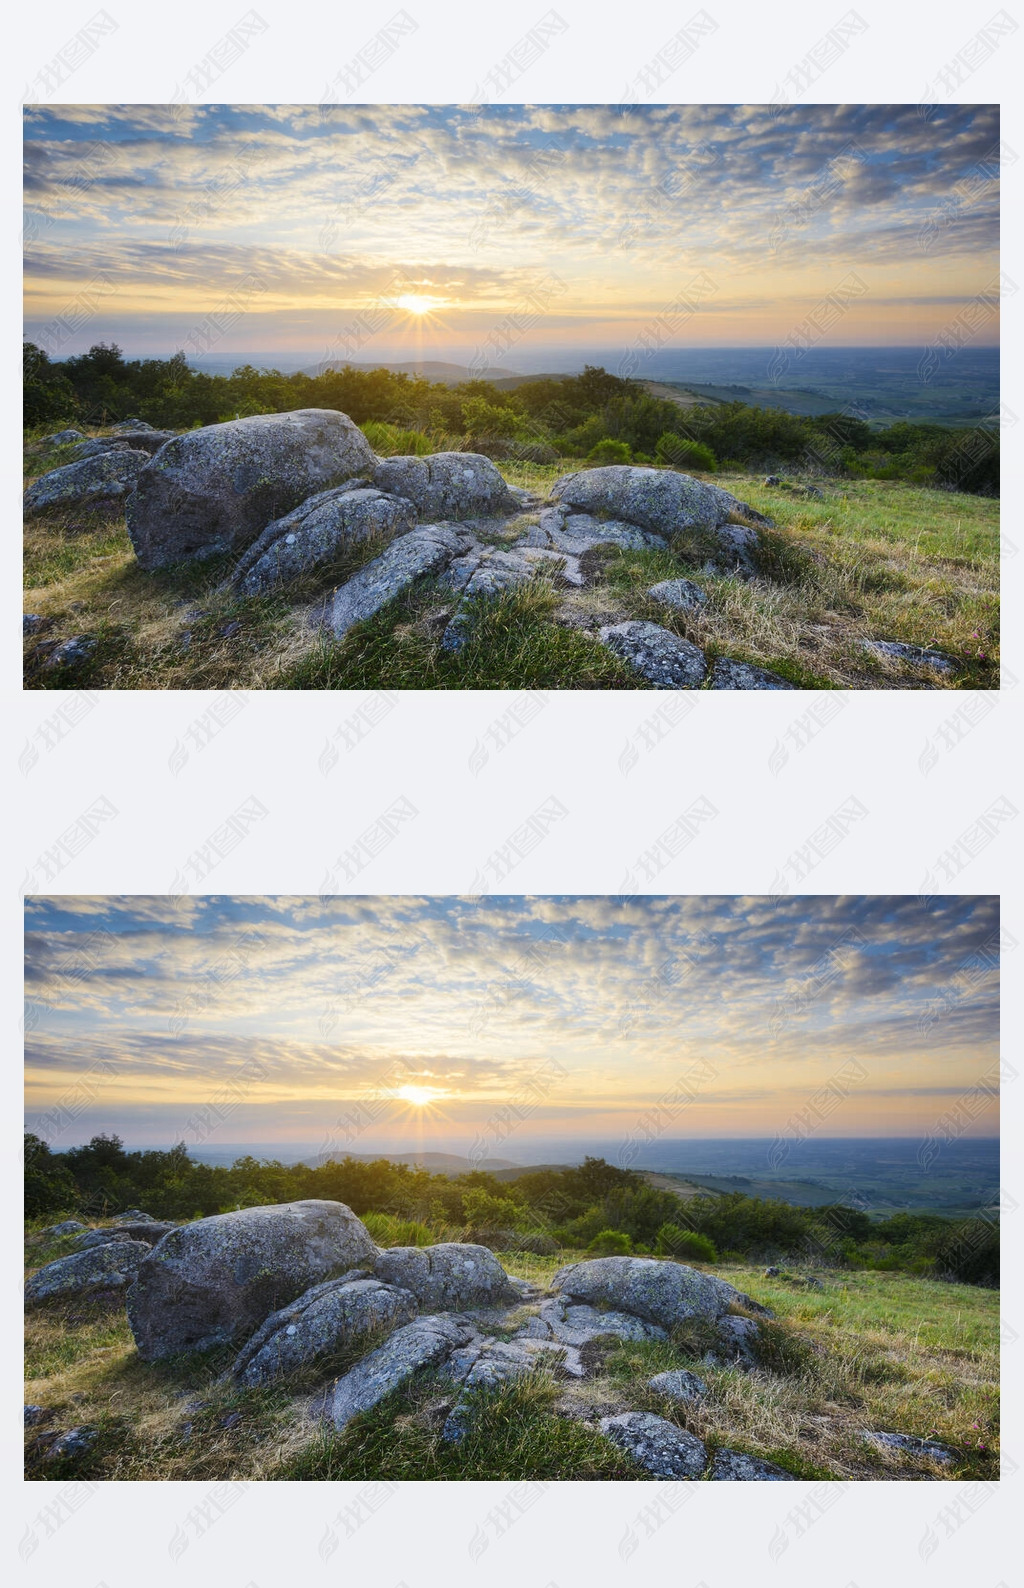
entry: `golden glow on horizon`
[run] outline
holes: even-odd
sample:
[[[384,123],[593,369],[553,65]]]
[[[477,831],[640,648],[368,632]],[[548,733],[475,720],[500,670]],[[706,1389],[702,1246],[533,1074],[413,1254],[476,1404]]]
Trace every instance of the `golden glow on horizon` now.
[[[396,1091],[395,1096],[418,1107],[429,1105],[439,1098],[442,1094],[431,1088],[412,1085],[406,1085]]]
[[[421,294],[405,294],[398,297],[395,301],[398,307],[415,316],[427,315],[442,306],[442,300]]]

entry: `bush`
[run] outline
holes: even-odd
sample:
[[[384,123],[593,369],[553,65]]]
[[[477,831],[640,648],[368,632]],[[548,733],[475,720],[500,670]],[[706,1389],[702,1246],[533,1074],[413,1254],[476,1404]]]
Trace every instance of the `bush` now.
[[[485,1230],[514,1230],[520,1228],[528,1218],[527,1210],[514,1199],[495,1196],[482,1189],[473,1189],[464,1193],[462,1198],[463,1216],[467,1224]]]
[[[670,432],[666,432],[658,439],[655,455],[657,461],[677,469],[685,470],[691,468],[714,473],[717,469],[717,460],[711,449],[703,443],[686,438]]]
[[[369,421],[360,427],[374,451],[381,456],[427,455],[434,451],[430,440],[422,431],[403,429],[387,422]]]
[[[416,1221],[402,1220],[390,1214],[377,1212],[367,1212],[363,1217],[363,1222],[376,1244],[382,1247],[409,1246],[428,1246],[435,1243],[435,1236],[426,1225]]]
[[[588,1252],[596,1256],[621,1256],[630,1255],[632,1248],[632,1243],[629,1236],[622,1232],[606,1229],[599,1234],[592,1240],[587,1248]]]
[[[708,1262],[716,1262],[718,1253],[713,1241],[708,1237],[697,1232],[685,1229],[673,1223],[663,1223],[657,1233],[655,1248],[657,1255]]]
[[[595,445],[587,455],[587,462],[596,465],[630,464],[632,458],[631,448],[627,443],[606,438]]]

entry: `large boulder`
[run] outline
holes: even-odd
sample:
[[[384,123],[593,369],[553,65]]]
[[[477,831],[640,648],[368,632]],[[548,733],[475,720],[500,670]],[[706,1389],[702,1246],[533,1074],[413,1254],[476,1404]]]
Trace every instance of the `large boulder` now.
[[[331,609],[330,628],[336,638],[343,638],[355,624],[369,619],[421,577],[437,574],[471,543],[472,537],[449,526],[427,524],[397,537],[382,552],[336,591]]]
[[[714,1321],[726,1314],[730,1306],[740,1301],[740,1294],[727,1282],[682,1264],[654,1259],[627,1257],[609,1257],[582,1261],[558,1270],[551,1287],[564,1298],[631,1314],[667,1329],[696,1317]]]
[[[541,1305],[538,1322],[548,1332],[549,1337],[568,1346],[579,1347],[597,1338],[610,1335],[631,1342],[666,1339],[666,1329],[632,1314],[608,1308],[601,1309],[585,1304],[567,1304],[557,1299],[551,1299]]]
[[[410,1322],[417,1312],[416,1298],[408,1291],[389,1286],[372,1277],[349,1278],[344,1276],[311,1288],[290,1305],[272,1314],[241,1351],[231,1371],[235,1379],[246,1386],[266,1384],[328,1355],[379,1329],[393,1329]]]
[[[363,1223],[342,1202],[306,1200],[280,1205],[244,1209],[179,1226],[147,1254],[127,1297],[128,1320],[141,1357],[150,1360],[243,1341],[274,1312],[315,1285],[373,1260],[378,1251]],[[121,1242],[98,1250],[118,1251]]]
[[[62,1299],[91,1291],[123,1288],[133,1281],[143,1260],[150,1255],[151,1248],[146,1243],[126,1240],[106,1243],[102,1246],[55,1260],[37,1271],[27,1282],[25,1288],[25,1303],[33,1304]]]
[[[711,529],[728,522],[733,515],[764,525],[767,521],[727,491],[673,470],[618,465],[588,469],[559,478],[551,488],[551,495],[564,506],[590,513],[602,512],[667,537],[689,529]]]
[[[398,456],[381,460],[374,471],[373,483],[383,491],[407,498],[413,503],[419,516],[432,519],[463,519],[512,513],[520,508],[526,495],[509,486],[491,460],[477,453],[443,452],[424,457]]]
[[[570,514],[562,507],[547,507],[540,513],[538,523],[528,529],[524,541],[527,545],[545,547],[577,556],[597,545],[613,545],[625,550],[666,549],[666,537],[632,524],[611,519],[600,519],[585,513]]]
[[[325,567],[349,547],[374,537],[386,541],[414,529],[416,516],[411,502],[357,482],[351,482],[326,492],[316,494],[291,513],[269,524],[241,559],[233,577],[236,586],[243,595],[257,595],[275,590],[302,574]]]
[[[651,1413],[633,1411],[600,1419],[599,1426],[602,1433],[626,1452],[652,1475],[667,1479],[695,1480],[701,1477],[707,1465],[708,1453],[702,1441],[665,1419]]]
[[[114,500],[127,495],[132,490],[141,471],[150,462],[148,453],[128,447],[117,447],[98,456],[67,464],[40,477],[25,491],[23,500],[26,513],[34,513],[61,506],[103,500]]]
[[[273,521],[305,502],[312,495],[371,472],[376,460],[364,435],[345,414],[324,408],[255,416],[190,431],[165,444],[141,472],[127,508],[128,529],[140,564],[147,569],[244,549]]]
[[[369,1409],[406,1382],[416,1372],[425,1367],[439,1367],[455,1349],[468,1343],[477,1333],[470,1323],[444,1316],[427,1316],[418,1319],[398,1329],[376,1350],[361,1361],[336,1383],[330,1414],[336,1427],[342,1428],[355,1416]]]
[[[493,1306],[520,1299],[495,1255],[484,1246],[459,1243],[443,1243],[428,1247],[399,1247],[382,1250],[373,1265],[375,1274],[386,1283],[411,1291],[421,1307],[436,1311]]]

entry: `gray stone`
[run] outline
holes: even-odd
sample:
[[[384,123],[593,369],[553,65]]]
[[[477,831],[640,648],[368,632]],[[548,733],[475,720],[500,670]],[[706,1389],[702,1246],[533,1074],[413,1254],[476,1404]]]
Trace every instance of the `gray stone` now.
[[[458,520],[484,514],[512,513],[519,510],[523,495],[511,489],[492,461],[479,453],[443,452],[424,457],[400,456],[379,460],[373,475],[373,483],[385,492],[404,497],[413,503],[418,515],[432,519]]]
[[[616,520],[602,520],[586,514],[568,515],[565,510],[555,507],[541,511],[538,524],[530,527],[522,544],[560,551],[577,557],[595,545],[614,545],[626,550],[663,549],[668,545],[665,537],[635,525]]]
[[[602,1433],[630,1455],[635,1461],[654,1476],[669,1479],[699,1479],[706,1468],[708,1456],[703,1442],[665,1419],[650,1413],[634,1411],[602,1418],[598,1424]]]
[[[326,492],[316,494],[291,513],[269,524],[241,559],[233,575],[234,584],[243,595],[256,595],[273,591],[302,574],[331,563],[343,551],[373,537],[388,541],[415,528],[415,512],[410,502],[361,483],[349,483]]]
[[[133,416],[116,423],[111,428],[116,432],[122,433],[126,432],[136,433],[153,431],[153,427],[147,422]]]
[[[23,615],[23,638],[31,637],[43,631],[52,624],[53,619],[39,614],[29,613]]]
[[[411,1291],[421,1307],[436,1311],[490,1306],[519,1299],[517,1291],[510,1285],[508,1276],[492,1252],[483,1246],[459,1243],[442,1243],[427,1247],[396,1247],[381,1251],[373,1264],[373,1271],[383,1282]]]
[[[310,1363],[377,1330],[392,1329],[410,1322],[417,1312],[417,1300],[409,1291],[386,1285],[376,1278],[350,1279],[342,1277],[311,1288],[290,1305],[272,1314],[241,1351],[232,1368],[232,1376],[247,1387],[265,1384]]]
[[[708,1395],[708,1386],[698,1375],[686,1370],[677,1369],[664,1372],[654,1376],[648,1382],[647,1387],[654,1392],[683,1403],[697,1403]]]
[[[118,448],[96,457],[70,463],[41,476],[24,493],[24,509],[31,514],[55,507],[101,500],[113,500],[127,495],[133,488],[141,471],[150,461],[147,453],[131,448]]]
[[[767,1278],[778,1277],[781,1271],[777,1266],[768,1266],[764,1272],[764,1277]]]
[[[94,654],[98,643],[95,636],[83,634],[72,636],[56,644],[46,657],[44,665],[48,668],[79,665],[87,660]]]
[[[712,573],[725,571],[738,574],[745,579],[754,578],[758,572],[756,553],[760,543],[757,531],[746,525],[724,523],[716,527],[715,535],[717,543],[715,553],[705,564],[705,572]]]
[[[427,1367],[439,1367],[455,1348],[465,1345],[475,1333],[471,1324],[448,1316],[439,1315],[422,1317],[397,1329],[380,1347],[360,1362],[337,1382],[332,1399],[331,1416],[336,1427],[342,1428],[355,1416],[369,1409],[406,1382],[416,1372]]]
[[[908,643],[866,639],[860,641],[862,648],[885,659],[910,663],[916,666],[947,674],[954,672],[957,665],[954,659],[943,653]]]
[[[144,1220],[100,1229],[87,1230],[77,1236],[73,1242],[74,1250],[85,1250],[101,1246],[112,1240],[133,1240],[142,1241],[152,1246],[178,1226],[170,1223],[161,1223],[151,1220]]]
[[[54,1411],[37,1404],[26,1404],[24,1408],[24,1428],[33,1427],[38,1425],[54,1415]]]
[[[546,575],[575,587],[581,587],[585,582],[575,557],[545,548],[523,544],[507,548],[482,546],[477,544],[452,563],[441,581],[446,587],[466,596],[493,595],[521,584],[538,575]]]
[[[244,549],[274,520],[293,510],[313,495],[372,470],[376,458],[362,433],[344,413],[325,409],[306,409],[289,413],[253,416],[188,432],[169,441],[140,472],[127,507],[128,530],[140,564],[148,569]]]
[[[626,1312],[612,1309],[602,1310],[587,1304],[568,1304],[557,1299],[543,1303],[539,1318],[550,1330],[552,1338],[567,1345],[578,1347],[602,1336],[611,1335],[627,1341],[663,1340],[667,1338],[665,1330],[658,1325]]]
[[[111,451],[140,450],[151,456],[158,452],[163,445],[174,439],[177,433],[172,431],[147,430],[126,435],[92,438],[82,441],[76,446],[74,461],[103,455]]]
[[[73,427],[41,438],[41,446],[54,447],[68,445],[85,439],[84,434]]]
[[[710,1476],[713,1481],[799,1481],[794,1475],[768,1461],[740,1452],[724,1448],[717,1451],[713,1459]]]
[[[601,642],[631,665],[657,689],[690,689],[699,687],[705,678],[707,665],[704,653],[696,646],[656,624],[643,621],[629,621],[612,626],[600,628],[599,635]]]
[[[589,469],[562,477],[551,487],[551,495],[563,505],[590,513],[603,512],[667,537],[688,529],[714,529],[735,514],[765,525],[768,521],[723,489],[674,470],[616,465]]]
[[[608,1257],[581,1261],[558,1270],[551,1287],[563,1297],[597,1306],[605,1305],[668,1329],[690,1318],[700,1317],[714,1321],[725,1314],[738,1297],[737,1291],[725,1281],[682,1264],[655,1259],[631,1257]]]
[[[726,1361],[735,1361],[745,1367],[755,1366],[758,1360],[755,1348],[759,1333],[759,1327],[755,1320],[736,1315],[726,1315],[720,1319],[717,1332],[721,1352]]]
[[[33,1304],[62,1299],[100,1289],[121,1289],[133,1281],[141,1264],[150,1254],[150,1247],[143,1242],[129,1241],[107,1242],[100,1247],[58,1259],[39,1269],[27,1282],[25,1288],[25,1303]]]
[[[695,582],[682,578],[660,582],[650,587],[647,592],[648,597],[657,602],[679,610],[691,610],[705,604],[707,600],[706,593]]]
[[[421,577],[438,573],[459,553],[465,550],[469,540],[466,534],[444,525],[421,525],[416,529],[395,539],[386,549],[337,590],[331,608],[330,627],[337,639],[343,637],[355,624],[369,619]]]
[[[792,690],[797,687],[776,674],[755,665],[720,657],[715,663],[712,671],[711,688],[721,690]]]
[[[61,1237],[81,1231],[85,1228],[82,1222],[74,1219],[69,1219],[44,1229],[41,1234],[47,1237]]]
[[[123,1212],[120,1216],[122,1223],[133,1222],[138,1223],[142,1223],[146,1222],[153,1223],[157,1222],[152,1215],[139,1209],[130,1209]]]
[[[955,1459],[954,1452],[940,1443],[909,1435],[889,1432],[865,1431],[861,1436],[879,1449],[923,1457],[944,1464],[952,1463]]]
[[[491,1387],[540,1369],[577,1380],[586,1376],[577,1348],[563,1346],[557,1341],[526,1338],[503,1341],[485,1338],[461,1349],[454,1351],[442,1371],[444,1377],[452,1379],[467,1388]]]
[[[226,1344],[240,1345],[271,1314],[316,1285],[376,1256],[377,1249],[364,1225],[343,1203],[323,1200],[304,1200],[285,1204],[244,1209],[203,1219],[175,1229],[147,1253],[126,1299],[129,1323],[141,1357],[151,1360]],[[100,1249],[100,1253],[121,1250],[121,1242]]]
[[[87,1453],[94,1445],[98,1437],[98,1429],[88,1426],[78,1426],[59,1434],[51,1442],[43,1457],[47,1461],[77,1457]]]

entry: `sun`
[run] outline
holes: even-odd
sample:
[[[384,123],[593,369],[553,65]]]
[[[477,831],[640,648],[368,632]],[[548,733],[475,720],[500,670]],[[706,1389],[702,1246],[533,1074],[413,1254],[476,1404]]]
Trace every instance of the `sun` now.
[[[395,1095],[407,1102],[416,1106],[425,1106],[431,1103],[439,1094],[430,1088],[411,1085],[407,1085],[398,1089]]]
[[[429,314],[440,304],[441,300],[426,295],[411,293],[397,297],[395,301],[397,306],[409,313],[418,316]]]

